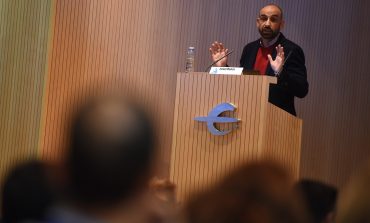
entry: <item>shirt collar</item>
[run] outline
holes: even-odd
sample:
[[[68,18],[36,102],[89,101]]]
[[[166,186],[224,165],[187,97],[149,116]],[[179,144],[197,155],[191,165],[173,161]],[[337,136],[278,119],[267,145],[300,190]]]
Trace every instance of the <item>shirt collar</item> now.
[[[260,44],[261,46],[266,48],[269,47],[273,46],[277,41],[280,36],[280,32],[276,37],[269,42],[268,41],[267,45],[264,45],[262,39],[260,40]]]

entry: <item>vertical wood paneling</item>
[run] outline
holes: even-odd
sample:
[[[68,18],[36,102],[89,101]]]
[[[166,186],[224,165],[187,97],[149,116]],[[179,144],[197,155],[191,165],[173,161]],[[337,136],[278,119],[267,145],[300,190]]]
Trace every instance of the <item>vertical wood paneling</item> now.
[[[0,181],[2,181],[4,176],[12,166],[26,159],[36,158],[38,154],[38,142],[40,130],[42,103],[43,88],[45,79],[47,59],[47,49],[48,43],[52,1],[44,1],[40,0],[30,1],[15,0],[13,1],[0,1],[0,107]]]
[[[238,66],[243,45],[258,38],[255,21],[259,7],[271,1],[180,0],[176,1],[148,0],[105,0],[56,0],[54,9],[52,1],[35,1],[15,0],[11,1],[0,1],[0,120],[1,176],[13,165],[24,159],[36,156],[40,125],[44,126],[41,135],[41,154],[45,159],[59,160],[65,144],[70,114],[85,100],[85,96],[116,89],[125,94],[137,98],[146,104],[157,124],[161,142],[162,174],[166,175],[169,166],[176,79],[176,73],[184,69],[186,48],[191,45],[196,47],[196,71],[203,71],[209,64],[208,47],[213,40],[223,41],[234,52],[229,59],[230,66]],[[301,177],[312,177],[342,186],[370,155],[370,114],[370,101],[368,64],[370,21],[366,19],[370,2],[362,1],[311,1],[305,0],[293,1],[274,1],[283,7],[286,24],[283,32],[287,37],[301,45],[305,52],[311,93],[304,99],[296,100],[298,115],[304,122],[303,127],[301,165]],[[252,89],[240,89],[240,83],[228,86],[237,91],[241,102],[250,100]],[[242,117],[259,117],[251,107]],[[210,80],[204,79],[198,94],[203,93]],[[52,38],[49,58],[47,58],[47,38]],[[246,142],[235,147],[252,147],[254,142]],[[54,12],[53,29],[49,30],[52,11]],[[239,157],[256,155],[244,151]],[[202,145],[206,151],[212,150],[212,145]],[[229,153],[220,153],[228,159],[232,159]],[[207,113],[207,108],[199,107],[201,113]],[[192,151],[192,155],[197,159],[199,151]],[[247,121],[244,126],[249,127],[255,123]],[[44,73],[49,60],[47,77]],[[44,92],[44,84],[47,78],[47,86]],[[44,107],[41,113],[43,97]],[[206,104],[200,100],[198,104]],[[211,180],[205,177],[204,181]]]
[[[265,134],[263,140],[264,144],[261,153],[261,157],[274,160],[278,162],[287,169],[294,178],[299,179],[300,167],[301,144],[302,126],[302,120],[295,117],[275,106],[271,104],[269,104],[266,109],[267,116],[265,126]]]
[[[178,73],[176,96],[170,179],[177,185],[177,196],[180,201],[187,200],[192,193],[197,192],[217,182],[236,167],[251,160],[256,160],[267,157],[278,160],[286,166],[297,178],[299,173],[301,121],[287,113],[277,108],[270,108],[267,103],[269,83],[276,83],[276,78],[256,76],[210,75],[203,73]],[[225,102],[234,103],[237,107],[237,111],[229,114],[241,120],[239,128],[224,136],[214,136],[208,130],[205,123],[195,122],[194,118],[198,116],[206,116],[217,105]],[[238,82],[242,89],[249,88],[251,97],[246,100],[240,100],[239,94],[233,89]],[[272,112],[279,113],[276,117],[266,115]],[[265,140],[271,141],[270,147],[265,146]],[[268,126],[275,126],[278,131],[271,130]],[[226,129],[231,129],[233,125],[228,125]],[[219,129],[226,128],[220,124]],[[275,137],[272,133],[278,133]]]
[[[176,73],[184,69],[186,48],[191,45],[196,46],[196,71],[203,71],[209,63],[208,47],[213,40],[223,41],[228,48],[234,50],[228,61],[231,66],[238,66],[243,46],[247,43],[258,38],[255,21],[259,8],[269,1],[180,0],[176,1],[148,0],[130,0],[126,1],[112,0],[56,0],[54,33],[44,111],[45,117],[45,126],[42,136],[42,154],[47,159],[58,159],[65,143],[67,125],[70,112],[75,110],[87,95],[99,94],[97,89],[104,91],[116,89],[125,94],[137,98],[147,105],[157,123],[160,142],[163,175],[166,175],[169,165],[169,154],[172,137],[172,124],[175,95]],[[293,1],[275,1],[283,7],[286,24],[283,31],[286,36],[301,45],[305,52],[310,86],[310,93],[304,100],[296,100],[298,114],[304,121],[303,129],[301,163],[301,176],[317,178],[339,186],[345,183],[351,173],[356,171],[358,165],[370,156],[370,140],[368,136],[370,125],[370,117],[367,112],[370,108],[370,91],[366,84],[370,82],[367,65],[367,53],[370,49],[370,42],[366,39],[370,31],[370,21],[365,20],[370,3],[363,1],[349,2],[342,0],[334,4],[330,2],[301,0]],[[253,91],[249,89],[238,89],[241,101],[248,101]],[[252,107],[243,117],[260,117]],[[21,106],[10,100],[8,93],[3,95],[8,98],[3,104],[13,106]],[[13,82],[1,79],[4,86],[12,86]],[[254,146],[253,142],[247,142],[238,146],[247,147]],[[211,150],[212,145],[204,145],[205,151]],[[202,89],[206,87],[210,80],[204,80]],[[9,129],[12,123],[6,122],[5,128]],[[254,126],[253,122],[246,122],[246,126]],[[202,106],[203,112],[208,109]],[[192,153],[195,157],[198,151]],[[250,139],[255,136],[247,135]]]
[[[311,86],[311,90],[307,98],[297,104],[298,114],[304,119],[302,142],[303,146],[301,162],[301,176],[320,179],[340,186],[344,184],[351,174],[356,172],[361,163],[368,159],[370,154],[370,146],[368,138],[370,116],[366,114],[369,109],[369,90],[366,83],[370,81],[363,54],[370,49],[370,44],[363,38],[370,33],[370,25],[368,21],[363,22],[360,28],[357,24],[366,15],[366,11],[370,6],[368,2],[361,1],[349,2],[342,1],[334,5],[330,2],[321,3],[321,7],[317,7],[315,2],[305,2],[303,7],[298,7],[292,18],[298,14],[312,14],[314,19],[300,18],[298,20],[290,19],[290,25],[295,29],[290,29],[290,35],[297,40],[306,51],[306,58]],[[332,24],[325,14],[330,10],[330,17],[337,22],[343,22],[342,26]],[[324,38],[317,33],[327,33]],[[338,36],[333,33],[343,33]]]
[[[263,88],[257,87],[253,90],[258,92],[248,101],[240,101],[236,99],[234,91],[230,90],[236,82],[242,82],[241,86],[249,85],[252,79],[255,85],[262,85],[262,81],[261,77],[243,77],[221,76],[213,76],[202,73],[189,74],[181,73],[178,75],[175,111],[175,118],[173,140],[171,167],[171,172],[170,177],[178,186],[177,192],[179,200],[187,200],[191,193],[202,189],[219,180],[229,171],[244,162],[255,159],[257,160],[258,134],[254,136],[252,132],[259,132],[260,124],[260,120],[251,118],[242,113],[246,113],[246,109],[252,105],[258,104],[259,108],[252,108],[258,111],[267,104],[267,97],[265,93],[265,103],[255,101],[260,100]],[[239,114],[243,121],[250,120],[251,123],[250,128],[245,128],[241,125],[240,131],[235,131],[228,135],[216,137],[210,134],[207,129],[205,123],[194,122],[193,118],[197,116],[206,116],[213,107],[222,102],[234,102],[241,110],[236,112],[239,119]],[[240,147],[239,144],[244,144],[250,142],[255,147]],[[245,153],[240,158],[239,154],[241,151]],[[236,137],[237,134],[243,134],[239,137]],[[245,137],[248,135],[252,135],[252,137]]]

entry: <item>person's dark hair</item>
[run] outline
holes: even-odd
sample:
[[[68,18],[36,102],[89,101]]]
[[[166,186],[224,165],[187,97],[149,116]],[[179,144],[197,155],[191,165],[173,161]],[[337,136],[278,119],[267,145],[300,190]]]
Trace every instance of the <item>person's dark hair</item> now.
[[[338,190],[334,187],[318,181],[307,179],[303,179],[299,181],[295,186],[297,190],[301,193],[308,209],[309,214],[311,214],[312,218],[315,223],[319,223],[323,221],[330,212],[334,212],[336,208]]]
[[[297,197],[292,189],[293,181],[285,170],[277,164],[269,162],[259,162],[245,165],[234,171],[213,188],[194,197],[188,204],[185,213],[187,221],[193,223],[227,223],[231,222],[236,223],[299,223],[305,222],[305,215],[298,196]]]
[[[28,221],[44,221],[49,208],[54,205],[55,199],[55,195],[48,178],[47,171],[47,165],[37,160],[33,160],[20,164],[14,168],[5,179],[2,190],[2,217],[4,223],[12,223]]]
[[[126,102],[120,98],[100,98],[89,103],[76,115],[72,127],[71,143],[67,156],[67,161],[68,175],[70,176],[69,185],[69,190],[73,200],[87,204],[114,205],[141,189],[149,176],[149,171],[153,154],[154,142],[152,124],[144,111],[136,105]]]

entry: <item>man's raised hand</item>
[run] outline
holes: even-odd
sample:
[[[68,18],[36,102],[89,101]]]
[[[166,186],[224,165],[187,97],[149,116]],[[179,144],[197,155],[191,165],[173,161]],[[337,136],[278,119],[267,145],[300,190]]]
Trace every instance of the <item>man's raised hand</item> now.
[[[268,59],[270,63],[272,69],[274,70],[275,74],[279,74],[283,67],[284,60],[285,58],[284,53],[284,49],[280,44],[276,47],[276,51],[277,53],[274,61],[269,53],[268,58]]]
[[[225,46],[221,43],[216,41],[215,42],[214,41],[209,49],[211,56],[213,62],[214,62],[220,58],[224,56],[228,53],[228,49],[224,47]],[[222,67],[226,66],[227,64],[227,56],[216,63],[215,66]]]

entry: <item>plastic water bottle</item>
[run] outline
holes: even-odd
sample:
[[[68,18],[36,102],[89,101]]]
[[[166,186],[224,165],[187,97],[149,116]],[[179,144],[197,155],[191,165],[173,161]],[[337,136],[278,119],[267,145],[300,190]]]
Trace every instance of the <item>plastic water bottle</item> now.
[[[193,47],[189,47],[187,51],[186,63],[186,67],[185,71],[186,73],[193,72],[194,72],[194,62],[195,52],[195,48]]]

